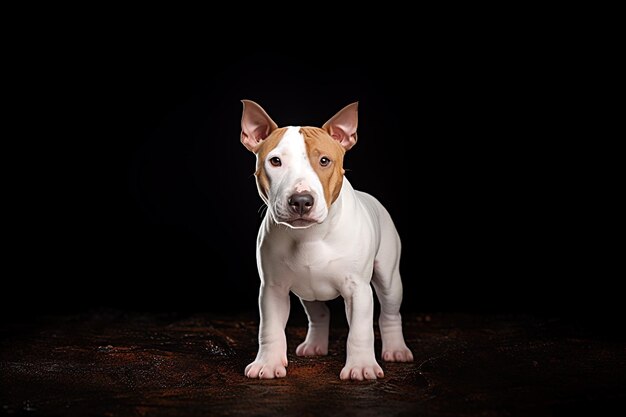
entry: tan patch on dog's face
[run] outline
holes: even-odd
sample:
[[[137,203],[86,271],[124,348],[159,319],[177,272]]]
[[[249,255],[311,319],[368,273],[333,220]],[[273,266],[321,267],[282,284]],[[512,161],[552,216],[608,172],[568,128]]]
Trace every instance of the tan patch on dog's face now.
[[[346,150],[324,130],[316,127],[301,127],[300,132],[303,135],[308,156],[309,162],[319,178],[324,190],[324,195],[328,208],[338,198],[341,189],[344,174],[343,163],[343,158]],[[325,167],[323,158],[327,158],[330,161]]]
[[[265,139],[259,147],[257,153],[257,164],[255,176],[259,193],[264,202],[267,204],[269,203],[269,195],[270,183],[269,178],[265,170],[265,161],[268,155],[280,142],[287,129],[284,127],[275,130]]]

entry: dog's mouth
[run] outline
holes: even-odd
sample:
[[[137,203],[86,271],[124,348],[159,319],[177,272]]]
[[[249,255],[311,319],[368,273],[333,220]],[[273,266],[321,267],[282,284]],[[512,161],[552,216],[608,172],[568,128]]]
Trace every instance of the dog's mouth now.
[[[293,228],[301,229],[303,228],[307,228],[317,223],[316,221],[308,219],[303,218],[300,218],[296,219],[284,222],[288,225]]]
[[[282,219],[274,218],[278,224],[281,224],[293,229],[305,229],[319,223],[318,221],[309,218],[299,217],[300,218],[288,219]]]
[[[311,209],[298,213],[292,208],[276,205],[269,210],[273,219],[277,223],[292,229],[305,229],[323,222],[326,216],[325,213],[318,213],[319,210]]]

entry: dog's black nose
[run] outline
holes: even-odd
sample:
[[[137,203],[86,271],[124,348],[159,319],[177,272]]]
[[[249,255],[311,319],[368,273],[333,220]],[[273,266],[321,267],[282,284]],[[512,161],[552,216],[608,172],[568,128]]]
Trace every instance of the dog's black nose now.
[[[294,194],[289,198],[288,203],[292,211],[300,215],[301,216],[309,212],[312,208],[314,203],[314,199],[312,195],[303,193],[298,194]]]

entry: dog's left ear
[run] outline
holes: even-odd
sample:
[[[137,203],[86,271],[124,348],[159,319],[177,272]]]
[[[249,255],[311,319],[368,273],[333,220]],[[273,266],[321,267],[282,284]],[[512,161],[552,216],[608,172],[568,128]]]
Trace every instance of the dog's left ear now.
[[[345,107],[323,125],[323,129],[327,131],[331,137],[336,140],[347,150],[351,149],[356,143],[357,139],[358,109],[358,101]]]

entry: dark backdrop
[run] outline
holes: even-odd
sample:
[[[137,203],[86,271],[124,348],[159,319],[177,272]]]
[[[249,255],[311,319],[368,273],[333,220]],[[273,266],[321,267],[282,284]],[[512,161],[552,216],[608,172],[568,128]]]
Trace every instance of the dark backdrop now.
[[[320,125],[349,102],[359,101],[359,143],[346,155],[347,176],[356,188],[373,194],[389,209],[404,243],[401,269],[405,290],[403,309],[410,311],[516,312],[584,315],[589,301],[601,297],[600,312],[612,308],[618,297],[605,289],[588,285],[586,256],[577,249],[578,226],[570,202],[575,179],[564,167],[555,118],[562,102],[560,76],[547,57],[496,47],[449,47],[398,55],[380,48],[337,57],[324,50],[242,52],[237,55],[208,50],[202,62],[178,56],[132,49],[52,55],[45,68],[32,68],[14,85],[21,129],[17,138],[16,167],[8,178],[15,196],[11,201],[9,258],[12,262],[5,279],[5,296],[18,304],[3,307],[5,313],[79,311],[102,308],[159,311],[255,311],[258,286],[255,258],[255,242],[261,207],[253,176],[255,158],[239,143],[241,98],[258,101],[279,125]]]

